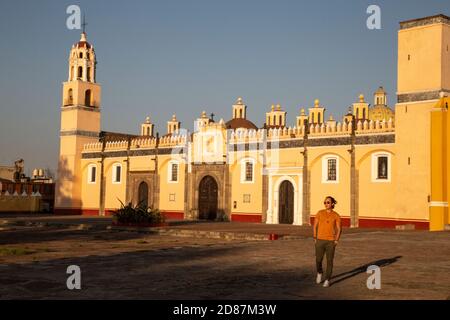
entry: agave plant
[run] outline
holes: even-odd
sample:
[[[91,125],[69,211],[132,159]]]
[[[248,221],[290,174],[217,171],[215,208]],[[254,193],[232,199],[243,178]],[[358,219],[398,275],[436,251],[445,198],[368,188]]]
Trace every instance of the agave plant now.
[[[144,205],[140,204],[134,206],[131,202],[126,205],[119,199],[118,199],[121,204],[121,208],[114,211],[113,218],[115,222],[131,224],[150,224],[161,223],[165,222],[165,217],[160,211],[156,209],[154,210]]]

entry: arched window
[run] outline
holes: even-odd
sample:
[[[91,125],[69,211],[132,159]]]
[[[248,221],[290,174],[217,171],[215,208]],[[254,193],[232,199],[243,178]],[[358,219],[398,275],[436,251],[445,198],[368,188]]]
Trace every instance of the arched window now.
[[[315,115],[316,114],[312,113],[311,118],[311,123],[315,124]]]
[[[88,51],[86,55],[88,60],[90,59],[90,55]]]
[[[83,58],[83,53],[81,51],[79,54],[79,58]]]
[[[367,110],[363,109],[363,119],[366,119],[366,111]]]
[[[242,118],[242,108],[240,111],[240,118]]]
[[[339,183],[339,159],[337,156],[331,155],[327,155],[322,158],[322,183]]]
[[[283,125],[282,119],[282,115],[280,115],[279,118],[279,124],[280,126]]]
[[[147,127],[147,134],[145,135],[150,136],[150,127]]]
[[[85,96],[85,106],[90,107],[91,105],[91,91],[89,88],[87,91],[86,89]]]
[[[251,158],[246,158],[242,160],[241,160],[240,164],[241,168],[241,183],[254,183],[254,176],[255,160]]]
[[[113,165],[112,170],[112,181],[114,184],[118,184],[121,183],[121,177],[122,165],[119,163],[117,163]]]
[[[372,155],[372,182],[391,182],[391,154],[387,152],[378,152],[373,154]]]
[[[321,115],[319,112],[318,117],[317,123],[318,122],[320,125],[321,121]]]
[[[87,81],[90,81],[90,72],[91,70],[89,66],[87,69]]]
[[[276,125],[276,117],[274,114],[273,118],[273,122],[272,125]]]
[[[67,103],[68,105],[72,105],[73,103],[73,90],[71,87],[68,91],[68,98]]]
[[[77,78],[80,79],[82,78],[83,69],[80,65],[78,68],[78,73]]]
[[[179,179],[178,180],[179,164],[177,161],[170,161],[168,165],[168,182],[171,183],[177,183]]]
[[[88,182],[89,184],[93,184],[96,183],[96,165],[94,164],[90,164],[88,167]]]

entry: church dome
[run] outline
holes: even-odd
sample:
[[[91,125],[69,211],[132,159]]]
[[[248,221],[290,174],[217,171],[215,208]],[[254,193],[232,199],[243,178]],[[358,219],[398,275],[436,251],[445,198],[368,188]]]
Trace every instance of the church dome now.
[[[76,44],[75,42],[75,47],[84,47],[88,49],[90,49],[92,47],[87,41],[86,34],[87,33],[83,32],[80,39]]]
[[[369,109],[369,120],[376,121],[384,121],[382,120],[389,121],[391,118],[393,122],[395,117],[395,112],[390,108],[388,106],[382,105],[377,105]]]
[[[233,129],[233,130],[241,128],[250,129],[257,129],[257,126],[252,122],[246,119],[242,118],[235,118],[231,120],[230,119],[227,123],[226,121],[226,128],[229,129]]]

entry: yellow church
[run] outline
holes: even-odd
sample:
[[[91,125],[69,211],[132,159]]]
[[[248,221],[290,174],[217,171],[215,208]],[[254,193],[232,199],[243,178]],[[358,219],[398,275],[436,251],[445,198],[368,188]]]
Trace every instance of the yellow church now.
[[[154,131],[154,125],[149,117],[141,124],[138,135],[115,133],[101,130],[101,85],[96,82],[96,54],[83,31],[80,41],[72,46],[69,57],[68,80],[63,83],[58,180],[56,188],[55,213],[62,214],[109,215],[123,203],[143,204],[159,210],[171,218],[193,220],[202,219],[240,221],[273,224],[309,225],[316,212],[322,208],[324,196],[331,195],[339,201],[336,209],[342,217],[344,227],[392,227],[411,223],[418,229],[443,230],[450,222],[448,211],[450,154],[448,105],[450,101],[450,18],[444,14],[401,22],[398,34],[398,62],[397,101],[393,109],[389,108],[385,90],[380,86],[371,98],[360,95],[340,121],[326,116],[324,107],[317,98],[310,108],[300,110],[293,126],[289,126],[286,111],[278,104],[268,108],[264,124],[259,126],[247,119],[247,106],[241,97],[231,107],[231,121],[215,120],[204,111],[195,119],[193,133],[182,128],[175,115],[167,122],[167,134],[159,136]]]

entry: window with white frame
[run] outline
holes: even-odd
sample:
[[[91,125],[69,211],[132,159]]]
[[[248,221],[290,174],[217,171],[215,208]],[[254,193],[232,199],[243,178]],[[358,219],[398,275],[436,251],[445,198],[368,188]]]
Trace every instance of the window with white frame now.
[[[88,183],[92,184],[96,183],[96,165],[94,164],[90,164],[88,167]]]
[[[322,159],[322,183],[338,183],[339,181],[339,158],[336,156],[324,156]]]
[[[117,163],[113,165],[112,170],[112,182],[117,184],[122,182],[121,181],[122,165],[118,163]]]
[[[391,154],[387,152],[380,152],[372,154],[372,182],[391,182]]]
[[[255,161],[253,159],[247,158],[248,159],[243,159],[241,162],[241,183],[253,183],[254,181],[254,165]]]
[[[169,162],[168,171],[168,181],[173,183],[178,182],[179,167],[179,163],[174,161],[170,161],[172,162]]]

